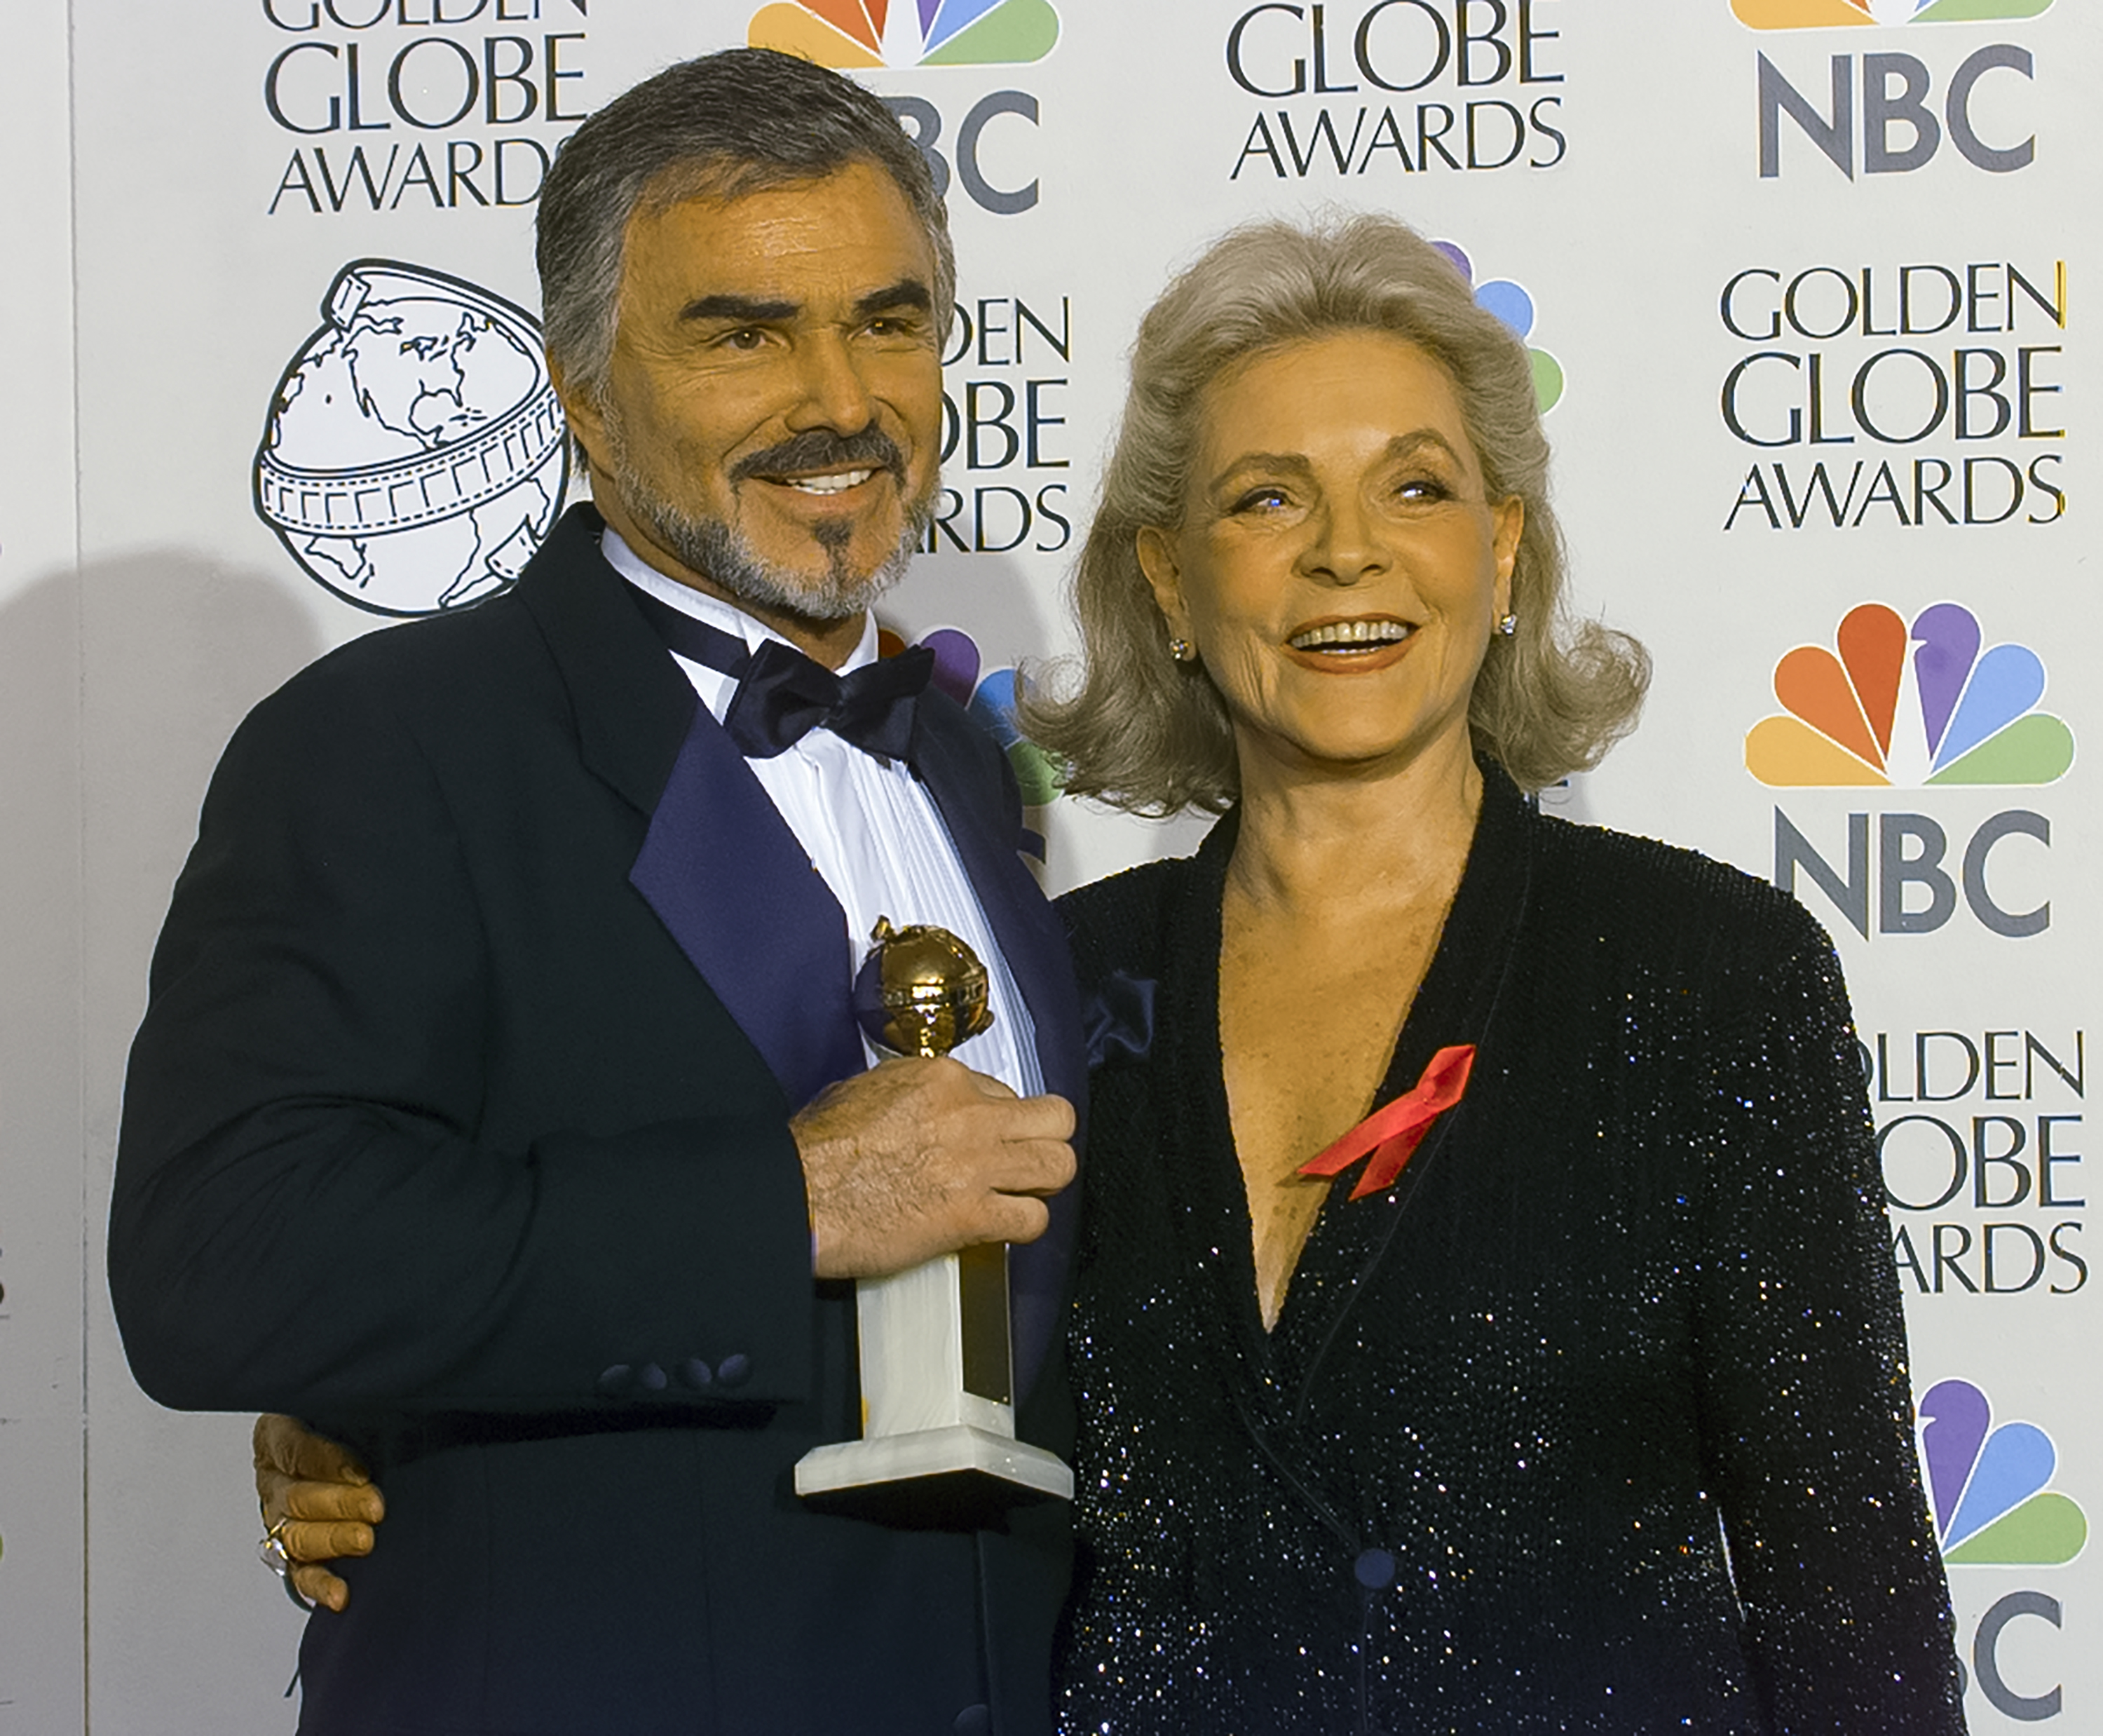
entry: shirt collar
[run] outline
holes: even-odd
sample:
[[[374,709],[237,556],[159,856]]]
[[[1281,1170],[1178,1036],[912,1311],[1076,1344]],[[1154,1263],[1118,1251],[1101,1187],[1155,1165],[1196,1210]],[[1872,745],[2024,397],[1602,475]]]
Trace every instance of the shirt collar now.
[[[729,602],[690,586],[658,572],[641,558],[610,525],[602,532],[601,550],[607,561],[625,580],[669,606],[719,630],[736,634],[753,650],[770,639],[788,643],[783,636]],[[860,639],[836,672],[843,674],[875,661],[878,653],[878,630],[874,616],[865,614]]]

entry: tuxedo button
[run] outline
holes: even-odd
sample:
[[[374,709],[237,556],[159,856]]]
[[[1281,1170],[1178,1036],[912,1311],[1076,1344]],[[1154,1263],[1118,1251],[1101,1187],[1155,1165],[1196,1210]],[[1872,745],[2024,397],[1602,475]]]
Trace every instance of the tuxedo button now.
[[[628,1364],[614,1364],[602,1371],[598,1378],[596,1383],[597,1391],[602,1395],[614,1397],[625,1395],[629,1391],[633,1370]]]
[[[1392,1584],[1395,1578],[1397,1565],[1395,1557],[1387,1551],[1376,1547],[1367,1549],[1358,1555],[1354,1565],[1354,1577],[1361,1586],[1371,1591],[1383,1591]]]
[[[667,1377],[664,1370],[657,1364],[651,1363],[644,1364],[636,1375],[636,1384],[640,1389],[652,1393],[661,1392],[668,1384]]]
[[[699,1357],[690,1357],[680,1364],[680,1375],[682,1384],[691,1390],[700,1391],[706,1391],[712,1386],[714,1378],[709,1365]]]
[[[745,1384],[751,1374],[749,1359],[744,1353],[733,1353],[722,1359],[715,1371],[716,1380],[725,1387],[736,1388]]]
[[[989,1707],[982,1704],[976,1704],[967,1707],[956,1716],[953,1726],[954,1736],[991,1736],[993,1726]]]

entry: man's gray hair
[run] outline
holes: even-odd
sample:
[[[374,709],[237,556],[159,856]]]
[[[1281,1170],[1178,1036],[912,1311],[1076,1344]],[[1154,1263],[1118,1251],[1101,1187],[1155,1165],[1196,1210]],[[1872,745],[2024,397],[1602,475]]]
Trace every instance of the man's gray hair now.
[[[1085,650],[1076,692],[1025,696],[1020,720],[1029,736],[1065,763],[1067,790],[1141,813],[1225,809],[1239,791],[1234,737],[1225,703],[1200,663],[1172,661],[1164,623],[1137,560],[1136,538],[1142,527],[1179,528],[1211,387],[1248,358],[1332,334],[1367,331],[1393,335],[1425,351],[1452,379],[1491,501],[1517,496],[1525,514],[1511,590],[1515,635],[1493,635],[1469,710],[1474,747],[1501,763],[1522,788],[1536,790],[1594,763],[1634,723],[1648,679],[1647,657],[1633,639],[1567,614],[1562,540],[1548,495],[1548,456],[1528,351],[1507,327],[1479,305],[1452,260],[1398,220],[1369,215],[1313,223],[1256,222],[1228,234],[1177,276],[1143,319],[1123,421],[1076,572],[1073,591]]]
[[[926,160],[882,100],[843,76],[774,51],[738,48],[678,64],[627,91],[589,118],[560,147],[539,195],[536,250],[545,341],[568,389],[602,402],[611,363],[627,225],[639,207],[658,207],[696,196],[734,198],[767,188],[820,179],[860,162],[888,173],[923,227],[935,261],[932,314],[939,329],[945,329],[954,298],[954,263],[945,209]]]

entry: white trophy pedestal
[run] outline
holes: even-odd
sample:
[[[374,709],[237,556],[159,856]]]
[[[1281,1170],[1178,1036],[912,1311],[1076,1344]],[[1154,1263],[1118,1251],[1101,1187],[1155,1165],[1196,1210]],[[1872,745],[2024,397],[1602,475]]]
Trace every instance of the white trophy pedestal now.
[[[795,1467],[796,1492],[814,1503],[864,1516],[963,1521],[1022,1503],[1072,1498],[1073,1473],[1055,1454],[1016,1440],[1007,1302],[1007,1249],[998,1244],[941,1257],[890,1277],[858,1282],[856,1300],[864,1438],[812,1449]]]

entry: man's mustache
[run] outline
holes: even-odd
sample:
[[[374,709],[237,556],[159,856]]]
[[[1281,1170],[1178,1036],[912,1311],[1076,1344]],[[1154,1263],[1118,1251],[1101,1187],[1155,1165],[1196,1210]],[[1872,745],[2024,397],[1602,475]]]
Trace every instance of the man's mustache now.
[[[905,479],[905,457],[896,441],[874,424],[853,434],[842,434],[829,430],[813,429],[736,461],[728,472],[734,485],[754,478],[773,478],[795,474],[824,474],[866,467],[887,470],[902,487]]]

